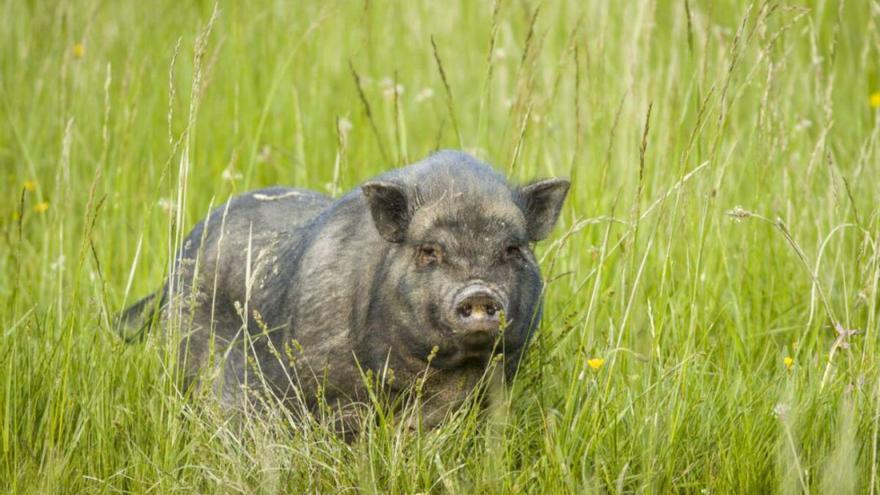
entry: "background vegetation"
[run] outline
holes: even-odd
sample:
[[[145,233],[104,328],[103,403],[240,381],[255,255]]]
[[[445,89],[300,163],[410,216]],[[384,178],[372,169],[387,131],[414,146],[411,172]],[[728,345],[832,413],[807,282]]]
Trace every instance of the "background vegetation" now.
[[[878,492],[880,239],[878,135],[880,116],[880,5],[875,1],[597,1],[393,2],[384,0],[272,2],[74,1],[3,1],[0,5],[0,355],[0,491],[20,493],[125,492],[149,493],[394,493],[773,492]],[[304,186],[338,195],[381,171],[413,161],[440,147],[470,150],[518,180],[555,175],[571,176],[572,192],[554,238],[538,247],[548,284],[544,325],[506,403],[484,420],[465,410],[437,431],[416,435],[385,421],[350,446],[314,425],[252,419],[239,433],[207,404],[184,397],[170,373],[160,338],[126,346],[110,329],[113,313],[159,286],[181,236],[213,206],[244,190],[276,184]]]

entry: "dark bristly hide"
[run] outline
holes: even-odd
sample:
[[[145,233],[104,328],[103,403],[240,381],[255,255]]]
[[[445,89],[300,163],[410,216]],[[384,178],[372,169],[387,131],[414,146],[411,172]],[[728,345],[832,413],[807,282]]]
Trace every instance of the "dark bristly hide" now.
[[[521,187],[512,187],[504,177],[469,154],[445,150],[412,165],[383,174],[336,200],[318,193],[301,189],[269,188],[245,194],[216,209],[189,234],[176,261],[175,270],[154,302],[149,296],[123,314],[124,325],[141,328],[157,307],[157,322],[180,329],[182,367],[189,382],[197,382],[207,368],[218,372],[213,387],[224,403],[237,407],[257,383],[294,407],[315,408],[324,400],[345,419],[357,405],[369,402],[362,375],[387,376],[392,369],[394,378],[382,384],[390,396],[397,397],[424,375],[421,425],[432,428],[457,406],[480,381],[493,355],[501,355],[504,376],[511,377],[541,316],[542,278],[530,245],[548,236],[557,219],[570,183],[563,179],[546,179]]]

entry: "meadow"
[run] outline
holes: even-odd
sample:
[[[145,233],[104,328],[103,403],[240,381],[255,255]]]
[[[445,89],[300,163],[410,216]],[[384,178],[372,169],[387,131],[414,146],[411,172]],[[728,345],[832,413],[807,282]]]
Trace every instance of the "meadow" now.
[[[747,1],[711,0],[405,2],[385,1],[4,1],[0,5],[0,335],[0,493],[877,493],[880,489],[880,355],[880,149],[880,3],[874,0]],[[159,287],[182,237],[209,209],[246,190],[278,184],[307,187],[338,196],[380,172],[414,161],[439,148],[464,148],[520,181],[549,176],[571,177],[571,194],[553,237],[537,246],[547,284],[544,319],[524,366],[501,404],[486,414],[465,408],[433,432],[412,433],[386,417],[350,444],[318,425],[290,423],[281,412],[232,427],[208,398],[190,397],[179,386],[166,345],[158,335],[127,344],[114,331],[114,314]]]

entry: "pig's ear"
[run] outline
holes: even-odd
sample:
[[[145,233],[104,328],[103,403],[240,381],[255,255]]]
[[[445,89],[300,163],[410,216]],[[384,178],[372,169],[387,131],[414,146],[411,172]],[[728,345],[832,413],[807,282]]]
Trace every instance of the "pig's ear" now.
[[[531,241],[538,241],[547,237],[558,219],[562,206],[570,186],[570,182],[566,179],[552,178],[537,181],[521,187],[518,192],[522,208],[526,218],[527,226],[527,233]]]
[[[403,187],[393,183],[382,181],[370,181],[360,186],[370,209],[374,225],[381,236],[388,241],[396,243],[404,241],[411,217],[407,195]]]

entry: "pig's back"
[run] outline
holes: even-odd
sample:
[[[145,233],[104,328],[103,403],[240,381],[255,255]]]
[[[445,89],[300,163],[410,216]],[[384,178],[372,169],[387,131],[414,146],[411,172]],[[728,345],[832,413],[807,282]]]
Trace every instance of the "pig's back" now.
[[[279,259],[284,257],[284,253],[294,249],[305,238],[308,224],[332,203],[332,198],[310,190],[273,187],[245,193],[216,208],[189,233],[177,258],[177,266],[185,285],[189,286],[198,271],[199,286],[211,288],[211,300],[229,310],[235,302],[243,303],[247,297],[245,280],[250,273],[252,291],[251,298],[258,297],[265,287],[265,282],[289,267],[280,266]]]
[[[253,225],[254,231],[268,232],[275,231],[282,233],[294,234],[296,230],[305,226],[334,201],[331,198],[323,194],[311,190],[279,187],[271,187],[247,193],[232,199],[230,209],[235,221]],[[222,215],[224,207],[220,207],[213,213]],[[227,213],[227,223],[230,217]]]

